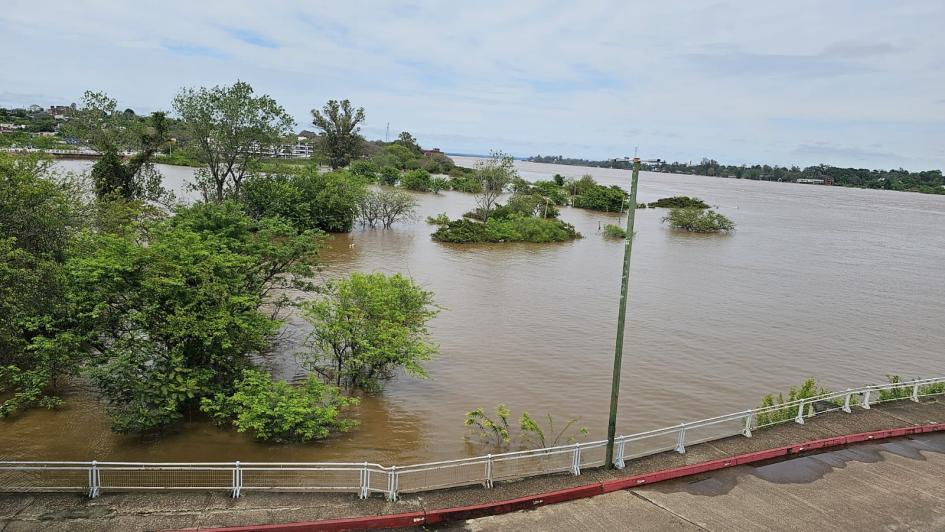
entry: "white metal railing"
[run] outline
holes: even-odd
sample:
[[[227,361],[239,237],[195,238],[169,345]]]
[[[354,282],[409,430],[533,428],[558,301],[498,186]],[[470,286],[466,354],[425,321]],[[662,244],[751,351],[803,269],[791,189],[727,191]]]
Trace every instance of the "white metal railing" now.
[[[188,463],[0,461],[0,491],[79,491],[96,498],[103,490],[224,490],[237,497],[247,490],[330,491],[357,493],[362,500],[373,493],[383,493],[391,500],[396,500],[398,494],[480,484],[491,488],[494,482],[562,472],[580,475],[583,469],[604,466],[605,440],[398,467],[367,463],[281,463],[225,462]],[[686,446],[736,435],[751,437],[753,430],[790,421],[803,424],[805,419],[830,411],[851,412],[854,405],[866,409],[879,402],[907,399],[917,401],[924,396],[945,394],[945,377],[875,385],[835,392],[619,437],[615,441],[614,465],[622,469],[628,460],[667,451],[686,452]]]

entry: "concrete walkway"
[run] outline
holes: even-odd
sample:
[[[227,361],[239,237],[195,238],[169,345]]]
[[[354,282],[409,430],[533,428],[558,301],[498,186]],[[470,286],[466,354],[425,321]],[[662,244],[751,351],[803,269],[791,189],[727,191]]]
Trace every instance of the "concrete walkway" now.
[[[713,473],[541,508],[531,511],[506,514],[468,521],[445,529],[474,531],[627,530],[739,531],[752,530],[783,531],[810,530],[945,530],[945,434],[938,433],[881,443],[860,444],[847,448],[756,467],[740,466]]]
[[[713,460],[821,438],[932,423],[945,423],[945,399],[940,398],[916,403],[906,400],[874,407],[871,411],[855,408],[852,414],[833,413],[817,416],[800,425],[791,422],[757,432],[752,438],[738,436],[689,447],[685,455],[669,452],[631,461],[623,471],[585,470],[581,476],[555,475],[498,484],[492,489],[473,487],[403,495],[400,501],[391,504],[378,495],[362,501],[352,494],[247,492],[241,499],[232,500],[227,492],[144,492],[126,493],[106,492],[92,501],[80,494],[32,493],[0,493],[0,532],[55,529],[136,531],[269,524],[424,511],[504,500]],[[675,523],[670,512],[659,512],[655,502],[637,508],[639,517],[623,517],[635,526],[646,527],[650,520],[669,519],[668,523]],[[640,489],[613,495],[632,501],[639,499]],[[600,496],[580,503],[589,505],[604,504]],[[596,523],[589,521],[583,529],[597,529]],[[657,493],[662,488],[646,487],[646,493]],[[653,501],[674,500],[671,492],[666,498]]]

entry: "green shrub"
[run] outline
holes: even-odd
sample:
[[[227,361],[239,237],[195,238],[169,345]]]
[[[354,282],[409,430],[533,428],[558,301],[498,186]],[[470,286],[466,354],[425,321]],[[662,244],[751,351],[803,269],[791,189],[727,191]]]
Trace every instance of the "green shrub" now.
[[[256,175],[244,184],[243,199],[247,214],[256,219],[278,216],[290,222],[300,231],[318,229],[328,232],[350,232],[358,212],[359,205],[365,193],[365,186],[362,179],[345,170],[322,173],[313,168],[305,168],[293,173]]]
[[[801,387],[791,387],[787,400],[781,393],[776,397],[772,394],[765,395],[762,400],[761,408],[776,407],[801,399],[805,399],[822,395],[829,393],[829,390],[822,387],[818,388],[815,378],[810,378],[805,381]],[[795,419],[798,413],[798,406],[791,406],[789,407],[775,408],[765,413],[758,414],[756,421],[758,426],[762,426]],[[803,406],[809,408],[808,403]]]
[[[649,208],[687,208],[708,209],[710,206],[698,198],[685,196],[675,196],[667,198],[662,198],[654,202],[649,203]]]
[[[255,370],[244,370],[241,379],[236,382],[233,394],[219,394],[201,399],[200,409],[220,424],[230,423],[239,432],[251,431],[258,440],[293,441],[301,442],[327,438],[332,432],[345,431],[356,425],[356,422],[341,417],[341,410],[346,406],[358,404],[358,399],[342,396],[338,389],[322,382],[314,375],[310,375],[303,384],[297,387],[280,380],[274,380],[269,374]]]
[[[574,197],[572,203],[573,207],[609,212],[621,212],[627,206],[627,200],[629,196],[624,190],[617,186],[613,186],[607,187],[596,184],[585,188],[585,192]]]
[[[735,227],[735,223],[725,216],[710,209],[706,210],[695,208],[673,208],[668,215],[661,220],[664,222],[668,222],[672,228],[691,232],[706,233],[729,232],[734,231]]]
[[[410,190],[427,192],[431,190],[432,186],[432,178],[430,173],[425,170],[419,169],[415,170],[410,170],[404,173],[400,179],[400,186]]]
[[[365,160],[357,160],[350,164],[349,170],[352,174],[363,178],[369,181],[376,181],[380,168],[373,162]]]
[[[381,181],[385,184],[389,186],[395,186],[400,178],[401,173],[396,167],[392,166],[385,166],[380,170]]]
[[[442,242],[467,243],[488,242],[558,242],[570,240],[581,236],[571,225],[556,219],[547,219],[523,216],[515,214],[505,218],[492,218],[484,223],[466,219],[454,220],[440,226],[432,235],[433,239]]]
[[[451,189],[457,191],[471,193],[479,193],[482,189],[481,184],[473,175],[465,174],[458,176],[453,176],[453,171],[450,174],[449,184]]]
[[[446,213],[441,213],[434,216],[430,216],[426,218],[426,223],[433,225],[445,225],[449,223],[450,219]]]
[[[619,226],[612,224],[607,224],[604,228],[604,236],[609,238],[620,239],[626,239],[626,231]]]
[[[449,179],[442,177],[438,176],[432,178],[430,184],[430,189],[435,193],[439,193],[439,191],[449,189]]]

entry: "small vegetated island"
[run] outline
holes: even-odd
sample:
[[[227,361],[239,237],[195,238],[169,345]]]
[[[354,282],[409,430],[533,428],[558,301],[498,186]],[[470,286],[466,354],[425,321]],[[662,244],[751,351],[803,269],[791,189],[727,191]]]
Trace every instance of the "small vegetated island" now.
[[[465,243],[531,242],[536,243],[566,241],[582,237],[572,225],[557,219],[559,212],[556,201],[549,197],[533,190],[517,176],[512,157],[500,152],[494,152],[490,158],[477,164],[473,175],[478,184],[476,196],[477,207],[459,219],[451,220],[444,216],[429,218],[429,222],[438,226],[431,238],[440,242]],[[500,197],[515,183],[511,197],[503,204],[499,204]]]
[[[661,219],[664,223],[668,223],[673,229],[701,233],[726,233],[734,231],[735,223],[727,217],[710,209],[708,204],[697,198],[685,196],[675,196],[658,200],[649,204],[649,208],[670,208],[669,214]]]

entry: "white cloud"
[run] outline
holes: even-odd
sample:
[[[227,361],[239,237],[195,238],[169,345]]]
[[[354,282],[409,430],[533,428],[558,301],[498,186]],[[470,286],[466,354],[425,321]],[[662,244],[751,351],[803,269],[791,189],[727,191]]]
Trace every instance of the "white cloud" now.
[[[454,151],[484,152],[497,147],[522,156],[539,152],[603,158],[627,153],[638,145],[647,156],[693,160],[705,155],[732,162],[820,163],[921,168],[944,166],[945,107],[940,102],[945,76],[941,55],[945,39],[940,27],[945,5],[937,0],[896,3],[850,0],[827,3],[811,0],[787,3],[687,1],[669,2],[424,2],[392,6],[356,1],[299,5],[295,2],[67,2],[11,0],[0,11],[0,62],[3,66],[0,105],[76,101],[84,89],[105,90],[136,111],[166,109],[179,86],[223,84],[242,78],[285,105],[303,128],[310,123],[308,111],[330,98],[348,98],[367,109],[369,131],[411,130],[421,142]]]

